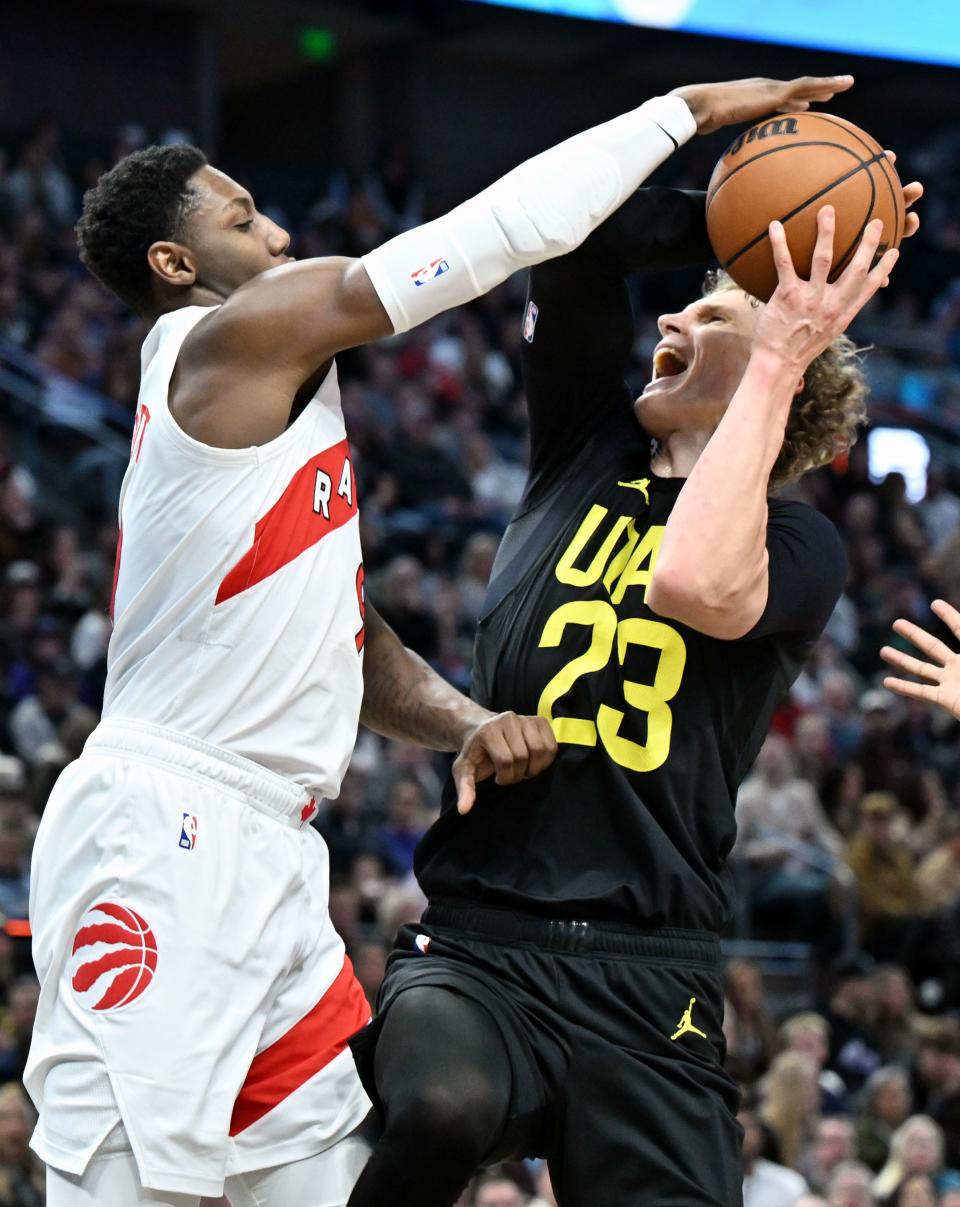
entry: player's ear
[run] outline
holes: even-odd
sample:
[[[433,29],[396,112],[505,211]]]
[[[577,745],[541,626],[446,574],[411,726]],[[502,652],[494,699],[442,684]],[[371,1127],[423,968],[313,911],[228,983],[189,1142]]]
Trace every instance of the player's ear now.
[[[191,286],[196,280],[196,265],[192,253],[184,245],[167,241],[159,241],[152,244],[148,250],[147,257],[151,270],[166,284],[178,286]]]
[[[802,394],[802,393],[805,388],[805,377],[801,376],[799,379],[794,392],[794,397],[797,397]]]

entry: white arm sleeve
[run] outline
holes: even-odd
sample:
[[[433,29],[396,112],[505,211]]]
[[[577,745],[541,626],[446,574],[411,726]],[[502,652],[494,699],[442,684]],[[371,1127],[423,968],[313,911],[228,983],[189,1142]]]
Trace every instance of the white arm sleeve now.
[[[397,333],[405,331],[446,310],[481,296],[519,269],[570,252],[626,200],[667,156],[696,132],[696,123],[687,105],[680,97],[657,97],[633,111],[577,135],[527,161],[466,202],[440,218],[402,234],[362,257],[363,265]]]

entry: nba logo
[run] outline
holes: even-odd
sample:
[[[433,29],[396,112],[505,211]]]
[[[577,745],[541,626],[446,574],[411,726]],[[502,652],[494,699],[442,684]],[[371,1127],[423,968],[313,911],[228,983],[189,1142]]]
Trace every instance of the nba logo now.
[[[522,332],[523,339],[527,342],[533,344],[535,329],[539,312],[538,306],[531,299],[528,303],[524,318]]]
[[[182,825],[179,846],[184,849],[191,850],[195,848],[197,836],[198,824],[196,816],[185,812],[182,815]]]
[[[419,287],[449,271],[449,264],[444,258],[437,258],[429,264],[418,269],[411,273],[411,277],[415,286]]]
[[[428,955],[431,943],[431,938],[423,934],[418,934],[415,938],[415,947],[422,955]]]

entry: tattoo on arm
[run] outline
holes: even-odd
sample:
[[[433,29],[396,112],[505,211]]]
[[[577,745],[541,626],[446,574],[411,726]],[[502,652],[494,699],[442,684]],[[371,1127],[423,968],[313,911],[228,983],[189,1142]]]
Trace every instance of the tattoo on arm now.
[[[364,660],[364,696],[360,719],[363,724],[383,736],[413,742],[431,749],[454,752],[460,749],[466,734],[490,714],[443,680],[421,657],[405,647],[367,600],[366,611],[366,644]]]

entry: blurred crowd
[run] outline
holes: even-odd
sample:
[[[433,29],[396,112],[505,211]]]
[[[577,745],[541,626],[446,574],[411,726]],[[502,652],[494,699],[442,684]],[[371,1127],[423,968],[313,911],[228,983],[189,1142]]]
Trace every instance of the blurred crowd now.
[[[899,615],[940,631],[928,608],[936,596],[960,606],[960,473],[948,460],[930,462],[920,502],[898,472],[873,482],[863,441],[850,456],[793,488],[837,522],[849,551],[849,582],[822,641],[781,712],[738,801],[740,834],[732,859],[741,894],[732,939],[798,944],[809,969],[801,1004],[776,992],[763,959],[733,958],[726,967],[728,1066],[743,1088],[748,1207],[960,1207],[960,725],[882,690],[879,653]],[[84,188],[121,155],[149,141],[183,136],[124,125],[96,158],[75,158],[52,120],[0,145],[0,924],[0,1207],[40,1205],[42,1178],[26,1147],[31,1111],[19,1084],[37,996],[21,920],[26,918],[31,842],[52,783],[95,726],[102,700],[116,526],[115,501],[93,491],[63,491],[86,437],[53,424],[25,443],[17,402],[4,389],[3,366],[18,352],[31,355],[46,390],[79,384],[124,407],[132,427],[144,328],[83,273],[72,230]],[[362,489],[362,529],[369,595],[403,640],[461,689],[468,687],[474,625],[500,535],[523,490],[526,428],[518,356],[524,280],[515,278],[481,301],[399,337],[339,357],[345,415]],[[424,902],[411,872],[415,844],[436,815],[448,759],[362,732],[339,799],[326,803],[317,823],[331,850],[331,912],[366,992],[374,1000],[396,926],[418,916]],[[889,290],[864,313],[853,335],[878,346],[867,359],[876,403],[940,424],[960,423],[960,140],[943,136],[914,152],[902,174],[928,181],[922,229]],[[424,218],[423,202],[408,149],[395,143],[366,177],[318,176],[310,202],[290,203],[270,181],[238,173],[267,212],[293,230],[297,257],[361,253]],[[547,1171],[532,1164],[488,1171],[469,1189],[463,1207],[551,1207]],[[657,312],[695,297],[698,273],[635,284],[637,319],[632,381],[646,381]]]

